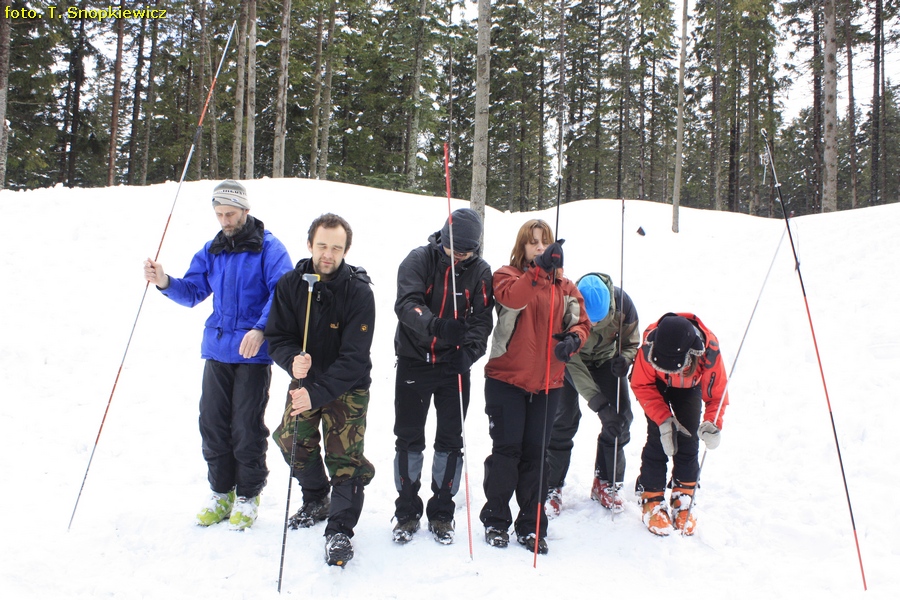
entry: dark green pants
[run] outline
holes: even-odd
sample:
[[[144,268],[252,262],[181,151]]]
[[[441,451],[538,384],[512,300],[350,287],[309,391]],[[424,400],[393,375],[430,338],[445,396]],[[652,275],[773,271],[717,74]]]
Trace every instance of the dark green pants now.
[[[279,447],[304,491],[304,500],[310,491],[315,496],[322,497],[327,494],[329,486],[322,463],[324,446],[324,465],[327,469],[332,486],[355,478],[366,486],[376,473],[374,467],[364,456],[364,441],[369,393],[368,389],[358,389],[345,394],[322,407],[313,409],[292,417],[291,398],[288,394],[282,421],[273,434],[273,439]],[[293,439],[296,430],[293,465],[291,459]]]

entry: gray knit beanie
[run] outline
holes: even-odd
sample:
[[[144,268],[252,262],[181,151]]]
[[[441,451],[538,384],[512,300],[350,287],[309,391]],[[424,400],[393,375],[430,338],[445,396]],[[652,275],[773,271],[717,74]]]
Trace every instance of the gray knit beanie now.
[[[453,249],[458,252],[474,252],[478,250],[483,228],[481,218],[474,210],[467,208],[458,209],[452,213],[453,239]],[[441,243],[443,247],[450,248],[450,219],[447,219],[441,231]]]
[[[245,210],[249,210],[250,206],[248,201],[247,192],[243,185],[234,180],[229,179],[223,181],[216,186],[213,193],[212,202],[213,206],[228,205],[236,207]]]

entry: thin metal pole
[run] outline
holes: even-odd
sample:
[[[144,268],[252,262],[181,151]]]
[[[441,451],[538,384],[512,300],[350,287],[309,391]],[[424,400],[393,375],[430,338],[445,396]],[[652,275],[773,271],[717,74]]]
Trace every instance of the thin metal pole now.
[[[864,590],[867,590],[867,586],[864,569],[848,486],[833,414],[823,368],[804,283],[802,277],[798,255],[791,231],[788,212],[784,203],[780,183],[777,176],[775,163],[766,130],[762,128],[761,133],[764,139],[766,151],[773,171],[774,184],[778,194],[778,200],[782,207],[783,215],[795,262],[795,269],[800,283],[818,365],[830,419],[848,507]]]
[[[126,345],[123,355],[119,364],[112,388],[91,453],[67,529],[70,530],[82,495],[85,484],[115,391],[130,347],[149,287],[149,282],[147,280],[142,296]],[[154,260],[158,260],[164,239],[186,174],[188,169],[202,128],[202,124],[220,71],[229,47],[236,24],[236,20],[231,27],[219,65],[209,90],[207,98],[200,116],[199,123],[186,159],[173,202],[164,228]]]
[[[463,390],[462,374],[457,374],[460,416],[461,422],[461,434],[463,445],[463,464],[466,504],[467,525],[469,556],[473,560],[473,542],[470,493],[468,465],[468,456],[465,429],[465,412]],[[445,176],[448,212],[448,221],[450,244],[450,253],[453,305],[453,317],[455,321],[458,317],[456,277],[455,267],[453,223],[451,206],[450,202],[451,188],[449,161],[449,142],[444,142],[444,153]],[[462,352],[462,348],[458,346],[457,351]]]
[[[621,199],[622,209],[621,213],[620,256],[620,272],[619,285],[621,293],[617,307],[620,313],[617,340],[617,356],[621,356],[623,341],[622,343],[624,314],[624,286],[623,282],[624,274],[624,232],[625,202],[624,197]],[[617,462],[618,454],[619,436],[617,435],[614,441],[613,470],[610,475],[613,491],[613,498],[612,519],[615,519],[616,512],[615,507],[619,489],[617,478]],[[619,414],[621,397],[621,379],[617,377],[616,385],[617,389],[616,394],[616,413]]]
[[[299,414],[294,417],[294,429],[292,437],[291,458],[289,466],[289,472],[284,524],[278,580],[278,584],[277,588],[279,593],[281,592],[284,561],[286,545],[286,539],[289,520],[294,461],[295,457],[296,443],[299,427]],[[306,315],[305,319],[303,341],[301,354],[305,354],[307,343],[313,286],[321,277],[317,274],[304,274],[303,279],[308,283]],[[303,384],[303,380],[295,380],[301,388]]]

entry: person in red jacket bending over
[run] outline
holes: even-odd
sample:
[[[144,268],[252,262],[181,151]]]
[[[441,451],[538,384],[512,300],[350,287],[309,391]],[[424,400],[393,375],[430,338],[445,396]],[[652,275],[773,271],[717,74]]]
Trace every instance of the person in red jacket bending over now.
[[[699,471],[698,452],[701,439],[709,450],[719,446],[724,410],[728,403],[726,388],[727,377],[722,361],[717,338],[695,315],[688,313],[667,313],[645,330],[642,345],[637,355],[631,377],[631,387],[647,418],[647,440],[642,452],[642,464],[635,491],[640,495],[644,522],[652,533],[663,536],[668,535],[673,527],[686,535],[693,535],[697,522],[690,510]],[[673,459],[671,506],[671,516],[664,500],[669,456]]]

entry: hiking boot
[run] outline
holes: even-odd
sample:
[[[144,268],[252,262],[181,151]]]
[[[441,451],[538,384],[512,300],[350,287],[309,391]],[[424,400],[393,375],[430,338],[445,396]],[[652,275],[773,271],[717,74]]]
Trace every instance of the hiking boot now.
[[[619,513],[624,511],[624,502],[620,494],[621,484],[614,485],[607,481],[594,477],[591,493],[591,499],[600,503],[603,507],[608,509],[615,513]]]
[[[257,518],[260,499],[259,495],[250,498],[242,496],[237,497],[233,506],[229,522],[232,530],[243,530],[252,526]]]
[[[205,526],[210,526],[228,518],[231,513],[235,497],[234,490],[224,493],[213,492],[201,510],[196,516],[196,521],[198,525]]]
[[[418,517],[397,522],[393,529],[393,541],[402,544],[409,542],[420,527],[420,523]]]
[[[643,492],[641,496],[642,512],[642,521],[652,533],[661,536],[665,536],[669,535],[672,525],[671,519],[665,501],[664,492]]]
[[[343,533],[338,533],[326,536],[325,553],[325,557],[327,565],[344,567],[353,557],[353,548],[349,536]]]
[[[525,547],[528,550],[533,553],[535,550],[535,533],[530,533],[526,535],[517,535],[518,543]],[[540,538],[538,541],[537,553],[544,555],[548,554],[548,546],[545,538]]]
[[[673,510],[673,525],[675,529],[680,531],[687,536],[693,535],[696,527],[696,520],[691,509],[693,502],[693,497],[696,486],[696,482],[677,482],[676,480],[670,499],[670,503]]]
[[[559,516],[561,511],[561,486],[549,489],[545,503],[545,509],[548,520]]]
[[[291,529],[307,528],[311,527],[315,524],[324,520],[328,517],[330,506],[330,499],[328,495],[323,498],[304,502],[300,509],[290,518],[289,525]]]
[[[485,531],[485,541],[490,546],[501,548],[507,548],[509,541],[509,537],[508,532],[492,527],[487,527]]]
[[[428,529],[432,532],[434,539],[439,543],[446,545],[453,543],[454,539],[454,524],[453,520],[437,520],[429,521]]]

